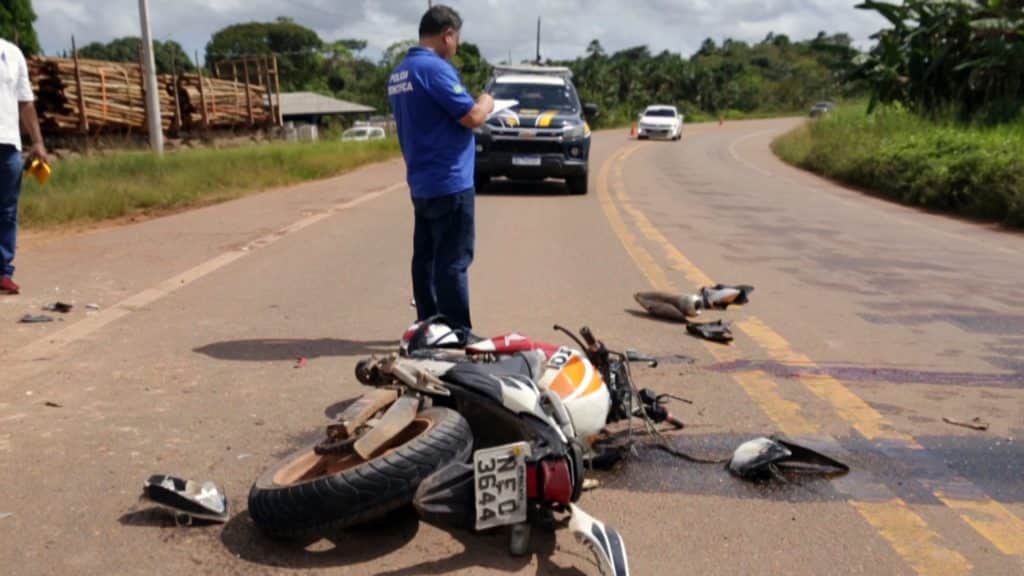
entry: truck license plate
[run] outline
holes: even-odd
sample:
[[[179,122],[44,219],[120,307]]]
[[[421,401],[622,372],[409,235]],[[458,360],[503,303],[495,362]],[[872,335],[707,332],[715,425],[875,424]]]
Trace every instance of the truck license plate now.
[[[518,166],[523,166],[536,167],[541,166],[541,157],[534,155],[518,155],[512,157],[513,165]]]
[[[530,446],[526,441],[487,449],[479,450],[474,453],[475,498],[476,516],[476,531],[495,527],[525,522],[527,518],[527,507],[526,458],[530,453]]]

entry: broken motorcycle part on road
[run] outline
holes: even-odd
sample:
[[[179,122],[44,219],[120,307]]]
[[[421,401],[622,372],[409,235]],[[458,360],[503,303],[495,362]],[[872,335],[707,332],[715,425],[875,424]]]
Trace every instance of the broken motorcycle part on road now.
[[[41,308],[45,311],[56,312],[64,314],[70,313],[73,309],[73,305],[68,303],[60,302],[56,302],[56,303],[45,305]]]
[[[223,523],[228,520],[228,503],[226,498],[214,483],[209,481],[201,483],[166,475],[153,475],[144,484],[143,497],[170,511],[174,516],[177,524],[188,526],[195,520]]]
[[[807,475],[813,474],[829,477],[845,474],[850,470],[847,465],[813,450],[776,437],[761,437],[744,443],[737,448],[728,464],[729,471],[742,479],[751,480],[785,479],[784,472],[789,472]]]
[[[944,422],[952,425],[967,428],[978,431],[987,431],[989,428],[989,424],[977,416],[969,421],[962,421],[946,417],[942,417]]]
[[[50,323],[54,321],[54,318],[46,315],[39,315],[25,314],[19,321],[19,323],[28,324]]]
[[[730,328],[730,324],[719,320],[714,322],[695,323],[691,322],[687,322],[687,330],[690,334],[707,340],[727,344],[735,339]]]
[[[661,292],[639,292],[634,295],[634,299],[651,315],[668,320],[684,322],[689,318],[698,317],[703,310],[724,310],[733,305],[742,305],[749,302],[749,294],[755,290],[753,286],[744,285],[732,286],[719,284],[711,287],[701,287],[697,294],[678,295]]]

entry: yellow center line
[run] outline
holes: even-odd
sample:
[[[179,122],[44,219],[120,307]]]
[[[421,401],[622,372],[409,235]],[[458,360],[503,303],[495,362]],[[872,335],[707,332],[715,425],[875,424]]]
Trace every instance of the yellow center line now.
[[[927,523],[902,500],[889,492],[884,485],[873,486],[875,492],[887,496],[883,501],[860,501],[850,498],[853,507],[892,547],[908,565],[921,575],[956,576],[969,573],[973,567],[963,555],[943,544],[941,537],[928,527]],[[598,189],[600,202],[609,221],[624,247],[653,289],[665,291],[677,291],[666,272],[628,229],[610,195],[608,177],[612,164],[619,179],[616,196],[623,210],[632,217],[637,227],[647,239],[663,248],[670,264],[696,286],[712,284],[710,278],[669,242],[641,211],[632,206],[621,182],[621,162],[637,151],[640,145],[634,145],[610,157],[599,173]],[[782,397],[775,382],[760,370],[735,374],[731,376],[760,408],[785,433],[793,437],[820,436],[819,428],[803,416],[799,405]],[[703,344],[716,359],[727,359],[736,352]],[[830,443],[839,444],[832,438]]]
[[[1024,558],[1024,521],[1002,505],[989,497],[968,480],[941,468],[939,478],[931,478],[927,481],[935,496],[960,515],[962,519],[1004,554]],[[801,376],[800,381],[814,394],[831,405],[838,414],[866,438],[896,446],[920,460],[926,449],[912,436],[894,430],[880,413],[838,380],[828,375]],[[795,352],[784,338],[758,318],[752,317],[738,324],[742,331],[777,361],[802,365],[812,369],[816,367],[809,357]]]

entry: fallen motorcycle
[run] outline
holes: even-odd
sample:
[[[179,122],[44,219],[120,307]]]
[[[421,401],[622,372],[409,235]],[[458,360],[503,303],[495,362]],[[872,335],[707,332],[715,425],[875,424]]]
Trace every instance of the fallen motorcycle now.
[[[399,354],[359,361],[356,370],[358,381],[374,389],[354,401],[326,431],[325,437],[284,458],[260,477],[249,492],[249,512],[255,522],[273,535],[292,536],[354,526],[412,502],[423,520],[448,529],[490,530],[508,525],[510,553],[520,555],[528,552],[532,525],[556,523],[556,514],[568,514],[571,533],[594,553],[605,572],[616,575],[629,574],[626,546],[618,532],[584,512],[578,505],[588,467],[620,458],[621,448],[604,448],[594,441],[608,424],[639,417],[650,427],[663,421],[682,426],[664,407],[664,396],[633,387],[629,362],[644,361],[656,366],[656,361],[641,354],[612,352],[585,327],[578,336],[556,325],[576,343],[576,348],[535,342],[516,333],[466,346],[441,318],[414,325],[402,338]]]

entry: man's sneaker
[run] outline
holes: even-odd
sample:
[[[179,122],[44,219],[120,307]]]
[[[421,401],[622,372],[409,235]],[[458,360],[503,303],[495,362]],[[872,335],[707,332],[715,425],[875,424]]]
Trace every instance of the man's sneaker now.
[[[20,286],[13,281],[10,277],[2,277],[0,280],[0,293],[6,294],[15,295],[20,293]]]

